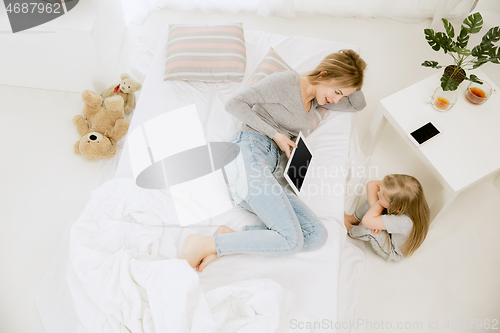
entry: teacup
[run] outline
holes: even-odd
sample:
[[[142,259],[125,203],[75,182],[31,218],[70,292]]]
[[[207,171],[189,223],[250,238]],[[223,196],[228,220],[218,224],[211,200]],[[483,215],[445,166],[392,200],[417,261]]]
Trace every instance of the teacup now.
[[[491,96],[495,93],[490,84],[485,81],[481,81],[482,85],[475,82],[471,82],[468,87],[466,91],[466,96],[467,100],[473,104],[483,104]]]
[[[434,92],[433,96],[428,101],[436,110],[441,111],[446,111],[450,109],[456,103],[457,99],[457,95],[456,91],[443,91],[441,87],[438,87]]]

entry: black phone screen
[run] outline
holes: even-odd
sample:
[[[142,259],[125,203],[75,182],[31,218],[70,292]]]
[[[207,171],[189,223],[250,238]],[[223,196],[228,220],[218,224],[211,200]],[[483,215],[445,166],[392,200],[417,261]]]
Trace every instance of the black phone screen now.
[[[438,129],[430,122],[409,134],[420,144],[422,144],[433,137],[440,133]]]

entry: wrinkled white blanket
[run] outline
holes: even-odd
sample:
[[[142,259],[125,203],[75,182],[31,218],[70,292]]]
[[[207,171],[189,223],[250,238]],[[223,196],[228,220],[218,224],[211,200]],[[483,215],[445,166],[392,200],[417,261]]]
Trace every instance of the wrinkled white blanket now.
[[[289,310],[293,301],[292,293],[271,279],[257,278],[240,281],[213,289],[206,293],[201,288],[198,275],[185,260],[177,259],[177,246],[184,229],[167,225],[173,211],[164,191],[141,189],[130,179],[112,179],[94,191],[92,196],[84,211],[73,226],[70,235],[70,262],[82,286],[71,284],[72,294],[84,293],[86,297],[78,297],[77,312],[84,327],[89,332],[147,332],[275,332],[281,319]],[[157,245],[160,240],[168,246],[159,251]]]

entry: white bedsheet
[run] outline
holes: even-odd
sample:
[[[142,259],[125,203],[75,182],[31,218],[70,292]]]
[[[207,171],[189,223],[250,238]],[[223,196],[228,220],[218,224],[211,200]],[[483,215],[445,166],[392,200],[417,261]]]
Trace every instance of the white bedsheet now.
[[[71,227],[67,284],[72,295],[58,295],[59,300],[75,310],[69,318],[79,321],[78,332],[129,332],[168,332],[198,332],[202,322],[202,332],[236,332],[238,327],[243,332],[315,332],[307,329],[294,329],[298,323],[326,321],[336,323],[338,310],[340,262],[346,235],[343,225],[344,194],[348,171],[355,113],[332,112],[306,139],[316,158],[305,184],[306,191],[302,198],[313,210],[327,227],[329,234],[328,243],[319,250],[286,257],[274,257],[240,254],[222,257],[211,264],[201,273],[194,272],[184,260],[179,260],[187,236],[192,233],[212,235],[218,225],[224,224],[238,231],[246,225],[263,224],[258,217],[239,206],[205,223],[203,227],[182,228],[168,224],[175,210],[162,190],[144,190],[134,185],[126,143],[113,178],[93,192],[83,212]],[[189,104],[196,104],[207,141],[227,141],[241,124],[224,110],[224,103],[230,95],[248,84],[250,74],[271,46],[299,73],[312,69],[325,55],[343,48],[358,49],[354,46],[302,37],[290,37],[251,31],[245,31],[247,47],[247,75],[241,85],[234,83],[162,82],[163,62],[167,34],[165,29],[149,70],[130,128],[130,132],[148,119]],[[48,332],[57,332],[57,313],[45,310],[40,312],[45,327],[50,326]],[[42,290],[37,300],[39,306],[44,303]],[[330,331],[321,326],[321,332]],[[115,160],[108,164],[116,165]]]

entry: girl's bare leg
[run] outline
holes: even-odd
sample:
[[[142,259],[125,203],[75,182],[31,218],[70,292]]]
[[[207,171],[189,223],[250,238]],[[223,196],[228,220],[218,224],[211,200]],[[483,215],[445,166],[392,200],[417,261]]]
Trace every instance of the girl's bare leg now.
[[[344,224],[347,230],[347,235],[349,236],[350,227],[353,225],[359,224],[359,221],[352,215],[348,215],[344,213]]]

